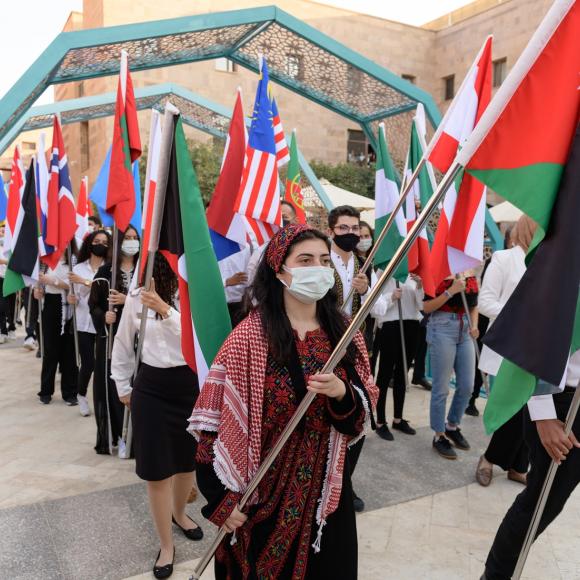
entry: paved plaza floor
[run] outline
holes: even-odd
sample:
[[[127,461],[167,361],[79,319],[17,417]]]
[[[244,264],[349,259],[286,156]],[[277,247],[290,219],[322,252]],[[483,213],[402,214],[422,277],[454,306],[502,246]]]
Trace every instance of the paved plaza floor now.
[[[148,511],[145,485],[135,476],[133,462],[94,454],[95,426],[94,417],[82,418],[77,407],[67,407],[57,394],[49,406],[40,405],[36,396],[39,386],[40,360],[22,348],[22,339],[0,346],[0,578],[15,580],[95,580],[148,579],[158,545]],[[498,524],[521,487],[497,471],[493,484],[485,489],[474,483],[475,464],[488,443],[479,418],[466,417],[462,427],[473,448],[453,463],[437,457],[431,448],[431,433],[428,427],[429,392],[411,386],[406,407],[406,416],[419,431],[415,437],[395,433],[395,442],[385,442],[372,433],[368,438],[353,481],[356,491],[366,501],[367,510],[357,517],[359,542],[359,576],[361,580],[478,580]],[[576,492],[557,521],[534,545],[523,578],[530,580],[580,580],[580,492]],[[205,540],[194,544],[176,532],[176,567],[173,579],[185,580],[213,536],[212,525],[203,520],[199,512],[202,500],[191,506],[190,514],[204,526]],[[210,570],[203,578],[213,578]]]

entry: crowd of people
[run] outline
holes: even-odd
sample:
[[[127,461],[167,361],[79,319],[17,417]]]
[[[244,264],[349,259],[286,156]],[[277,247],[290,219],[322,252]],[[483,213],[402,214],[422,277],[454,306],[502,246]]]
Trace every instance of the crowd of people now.
[[[471,447],[461,426],[464,414],[479,415],[476,404],[483,382],[480,368],[492,378],[499,369],[498,356],[484,346],[479,370],[475,352],[485,325],[493,323],[526,269],[524,259],[536,226],[529,218],[522,218],[507,237],[507,250],[496,252],[480,276],[471,271],[444,280],[432,295],[426,295],[421,278],[412,272],[402,281],[389,280],[333,374],[320,372],[348,326],[368,297],[382,271],[362,268],[373,245],[374,232],[353,207],[340,205],[329,213],[327,232],[297,223],[295,207],[282,201],[283,228],[264,246],[243,250],[243,265],[219,264],[233,329],[216,357],[203,386],[181,355],[180,299],[177,278],[163,254],[156,253],[151,287],[144,288],[138,272],[140,236],[132,226],[118,236],[116,253],[111,235],[94,216],[82,245],[65,254],[55,269],[44,269],[30,295],[1,297],[5,263],[0,263],[0,344],[14,339],[22,305],[26,312],[26,348],[39,350],[42,362],[38,400],[46,406],[52,402],[58,372],[62,400],[85,417],[95,414],[95,453],[135,457],[137,476],[146,481],[151,513],[161,546],[152,570],[157,579],[171,576],[175,554],[172,523],[192,542],[203,539],[202,527],[186,514],[187,503],[196,497],[196,484],[206,500],[202,515],[231,534],[216,552],[215,578],[357,578],[357,542],[355,512],[364,510],[364,501],[353,488],[352,476],[371,428],[385,442],[418,433],[404,413],[409,384],[430,391],[431,446],[441,458],[452,460]],[[531,436],[524,436],[524,409],[495,433],[475,469],[475,479],[483,486],[491,485],[494,465],[503,469],[513,481],[526,484]],[[245,488],[307,392],[319,394],[258,487],[248,509],[237,506]],[[502,578],[514,555],[505,556],[509,523],[498,535],[487,566],[488,579]],[[143,305],[148,308],[147,329],[139,361],[135,352]],[[133,437],[132,449],[125,447],[128,409]],[[386,417],[389,387],[393,395],[393,417]],[[534,496],[520,500],[518,525],[521,529],[522,505]],[[92,380],[92,406],[88,396]]]

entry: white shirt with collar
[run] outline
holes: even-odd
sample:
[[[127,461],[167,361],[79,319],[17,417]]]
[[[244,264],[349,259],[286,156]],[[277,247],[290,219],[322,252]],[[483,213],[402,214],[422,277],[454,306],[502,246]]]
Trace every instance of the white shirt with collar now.
[[[355,259],[354,253],[351,253],[346,264],[340,255],[331,248],[331,258],[335,269],[340,277],[343,289],[343,295],[342,300],[345,301],[352,287],[352,282],[354,277]],[[375,318],[384,316],[387,310],[387,301],[382,294],[375,303],[370,311],[370,315]],[[371,281],[370,286],[366,293],[361,296],[361,304],[363,304],[368,296],[371,288],[375,286],[377,282],[377,275],[371,270]],[[352,297],[343,308],[343,310],[348,316],[352,316]]]
[[[134,372],[136,363],[135,356],[135,339],[140,329],[142,305],[140,299],[141,288],[130,292],[127,296],[113,346],[111,368],[111,376],[116,384],[117,391],[120,397],[128,395],[132,389],[130,385]],[[153,310],[148,311],[147,327],[143,344],[141,359],[144,363],[157,368],[168,368],[186,365],[181,348],[181,321],[178,303],[176,299],[176,308],[172,308],[167,319],[158,318]]]
[[[68,277],[69,269],[68,265],[63,262],[65,261],[60,261],[54,269],[48,268],[45,275],[50,278],[52,282],[57,282],[61,284],[69,285]],[[64,297],[67,292],[63,288],[50,283],[45,285],[45,294],[59,294]]]
[[[247,268],[248,280],[248,285],[252,284],[254,280],[258,266],[263,255],[268,245],[268,241],[267,243],[260,245],[262,246],[255,247],[249,259]]]
[[[218,263],[226,296],[227,303],[234,303],[241,302],[249,282],[249,275],[248,278],[248,283],[240,284],[233,286],[226,286],[227,279],[239,272],[243,272],[248,273],[248,266],[251,254],[250,247],[246,246],[240,251],[219,261]]]
[[[419,288],[414,279],[409,275],[404,283],[400,284],[400,289],[402,290],[401,303],[403,320],[418,320],[422,319],[421,310],[423,306],[424,292],[423,287]],[[395,279],[391,278],[387,282],[383,290],[382,295],[387,305],[387,309],[384,315],[377,317],[377,321],[380,327],[384,321],[399,321],[399,314],[397,301],[392,299],[392,294],[397,288]],[[378,271],[379,277],[383,270]]]
[[[552,394],[532,396],[528,402],[528,408],[531,420],[534,421],[552,419],[556,419],[557,415]],[[559,389],[563,391],[565,386],[569,387],[578,388],[580,380],[580,349],[570,357],[564,377]]]
[[[526,271],[525,252],[519,245],[510,249],[495,252],[485,273],[478,297],[478,311],[490,319],[489,329],[507,302]],[[498,373],[503,358],[484,344],[481,354],[479,368],[483,371],[494,376]]]
[[[89,309],[88,301],[91,293],[91,285],[87,286],[83,284],[73,284],[75,293],[78,301],[76,307],[76,322],[78,331],[97,334],[93,324]],[[73,272],[86,280],[92,281],[98,269],[93,270],[90,264],[90,259],[76,264],[73,268]]]

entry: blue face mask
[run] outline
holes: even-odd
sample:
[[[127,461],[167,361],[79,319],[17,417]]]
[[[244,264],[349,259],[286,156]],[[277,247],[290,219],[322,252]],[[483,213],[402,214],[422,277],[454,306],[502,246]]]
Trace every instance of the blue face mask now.
[[[335,284],[334,270],[332,268],[323,266],[313,266],[289,268],[285,266],[282,268],[293,276],[289,287],[283,280],[282,282],[287,288],[289,293],[302,303],[311,304],[322,299]]]

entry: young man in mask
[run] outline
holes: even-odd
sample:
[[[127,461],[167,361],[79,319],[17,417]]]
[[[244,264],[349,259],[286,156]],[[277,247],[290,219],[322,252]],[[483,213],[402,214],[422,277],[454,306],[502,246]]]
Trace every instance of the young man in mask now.
[[[335,271],[335,288],[338,298],[338,302],[344,313],[351,317],[356,314],[368,295],[370,289],[378,280],[371,268],[365,273],[360,272],[365,261],[357,257],[354,252],[360,240],[360,212],[351,206],[343,205],[335,208],[329,213],[328,218],[329,235],[331,239],[331,254],[332,264]],[[356,444],[349,448],[348,456],[352,476],[364,444],[364,437]],[[385,299],[381,296],[370,311],[371,316],[377,317],[385,314],[387,307]],[[355,512],[364,511],[364,501],[353,490]],[[344,302],[352,288],[354,292],[346,305]]]

